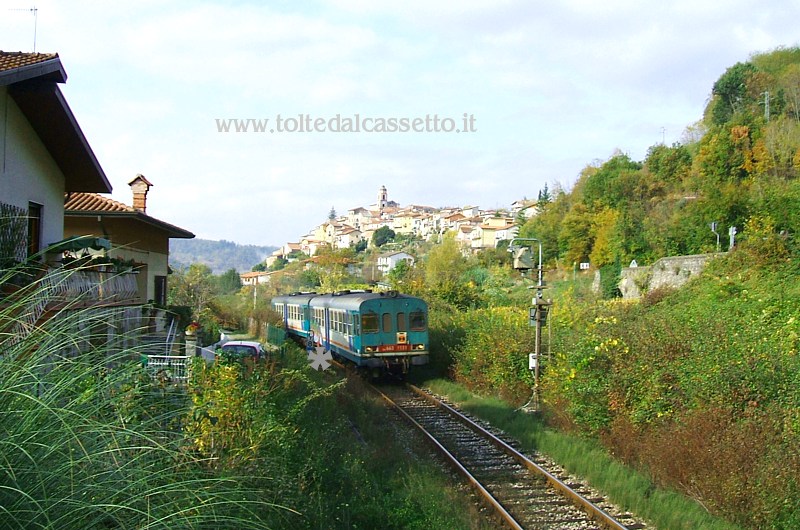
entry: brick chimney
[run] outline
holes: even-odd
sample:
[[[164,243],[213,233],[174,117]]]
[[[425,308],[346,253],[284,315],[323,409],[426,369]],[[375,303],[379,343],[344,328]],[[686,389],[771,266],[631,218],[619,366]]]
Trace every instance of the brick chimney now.
[[[149,188],[153,185],[142,175],[138,173],[135,178],[128,183],[132,190],[133,194],[133,208],[144,213],[146,212],[146,199]]]

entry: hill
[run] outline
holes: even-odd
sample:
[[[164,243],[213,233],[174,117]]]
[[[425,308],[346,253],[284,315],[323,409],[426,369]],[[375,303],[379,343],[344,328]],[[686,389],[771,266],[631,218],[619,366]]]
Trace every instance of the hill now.
[[[685,144],[652,145],[644,161],[634,161],[620,151],[601,164],[586,166],[571,191],[559,190],[538,205],[538,213],[520,229],[520,237],[534,237],[541,241],[545,262],[567,264],[590,262],[593,268],[614,267],[635,259],[640,264],[652,263],[664,256],[707,253],[717,251],[717,234],[721,232],[724,241],[729,230],[737,229],[737,242],[765,231],[793,237],[800,232],[800,100],[800,48],[795,47],[754,54],[749,62],[732,65],[715,83],[702,120],[693,126]]]
[[[220,274],[232,268],[240,272],[246,272],[251,270],[253,266],[261,262],[277,248],[273,246],[241,245],[234,242],[223,240],[218,241],[202,239],[172,239],[170,243],[170,264],[176,268],[184,268],[194,263],[201,263],[209,266],[215,274]]]

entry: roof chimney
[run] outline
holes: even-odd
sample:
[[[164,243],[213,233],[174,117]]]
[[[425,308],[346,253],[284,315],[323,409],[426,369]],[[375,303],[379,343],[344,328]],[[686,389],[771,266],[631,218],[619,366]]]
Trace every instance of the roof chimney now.
[[[144,213],[146,212],[146,198],[149,188],[153,185],[142,175],[138,173],[135,178],[128,183],[132,190],[133,194],[133,208]]]

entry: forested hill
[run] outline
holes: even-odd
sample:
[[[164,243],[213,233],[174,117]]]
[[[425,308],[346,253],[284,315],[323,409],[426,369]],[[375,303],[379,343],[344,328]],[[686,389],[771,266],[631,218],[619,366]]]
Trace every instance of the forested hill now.
[[[618,267],[633,260],[648,264],[663,256],[714,252],[717,248],[717,237],[710,227],[712,222],[721,236],[722,250],[727,250],[729,227],[737,227],[737,241],[777,234],[791,237],[800,232],[800,54],[800,48],[792,47],[754,54],[749,61],[735,64],[726,70],[711,88],[711,96],[703,116],[689,128],[681,143],[652,145],[644,161],[634,161],[620,152],[602,164],[586,166],[572,190],[557,190],[539,204],[538,213],[521,229],[520,236],[540,239],[546,262],[572,267],[573,263],[590,262],[593,267]]]
[[[174,268],[183,268],[195,263],[199,263],[207,265],[211,268],[214,274],[220,274],[232,268],[240,272],[250,271],[253,266],[261,262],[277,248],[272,246],[241,245],[230,241],[222,240],[218,241],[202,239],[171,239],[170,244],[170,265]]]

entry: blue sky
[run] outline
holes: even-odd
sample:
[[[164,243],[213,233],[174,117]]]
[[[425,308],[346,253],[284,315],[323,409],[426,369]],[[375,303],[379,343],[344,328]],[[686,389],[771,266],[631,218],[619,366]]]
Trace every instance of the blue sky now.
[[[142,172],[154,185],[148,198],[148,214],[192,231],[202,238],[271,245],[295,241],[326,218],[332,206],[339,212],[375,203],[378,188],[385,184],[393,201],[434,206],[508,207],[516,199],[535,197],[545,185],[569,188],[586,165],[607,159],[618,149],[641,161],[652,144],[682,141],[686,128],[700,119],[714,82],[727,68],[757,52],[800,44],[796,22],[800,17],[798,1],[572,0],[468,0],[459,2],[339,0],[300,2],[139,1],[135,2],[0,0],[0,50],[33,51],[35,3],[37,52],[58,52],[70,79],[62,89],[114,188],[113,198],[130,203],[129,179]],[[475,117],[475,133],[220,133],[216,119],[270,119],[301,115],[324,119],[357,114],[368,118],[461,117],[466,113]]]

